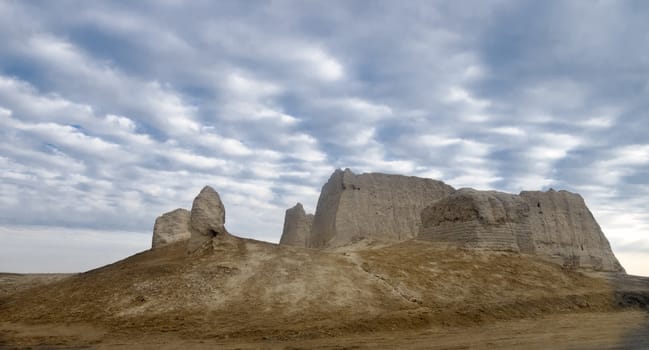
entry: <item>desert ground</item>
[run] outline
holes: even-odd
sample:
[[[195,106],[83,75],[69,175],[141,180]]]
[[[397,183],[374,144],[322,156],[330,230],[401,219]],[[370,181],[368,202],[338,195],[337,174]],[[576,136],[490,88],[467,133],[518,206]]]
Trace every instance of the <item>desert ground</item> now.
[[[646,313],[641,311],[621,311],[605,313],[570,313],[509,321],[500,321],[478,326],[454,327],[433,326],[416,329],[373,331],[352,334],[330,335],[314,337],[298,337],[291,339],[274,339],[266,337],[254,337],[229,339],[207,338],[190,338],[167,332],[141,335],[133,334],[109,335],[106,330],[83,324],[49,325],[33,325],[11,324],[3,325],[3,332],[11,344],[0,345],[1,349],[19,348],[40,349],[75,348],[88,349],[392,349],[593,349],[649,349],[649,320]]]
[[[10,348],[189,349],[298,349],[303,348],[336,349],[389,348],[424,349],[515,348],[600,349],[649,348],[649,279],[615,274],[577,272],[522,254],[461,249],[415,240],[398,243],[359,242],[342,248],[319,250],[283,246],[229,236],[215,238],[211,251],[187,255],[183,242],[143,252],[108,266],[76,275],[0,275],[0,349]]]

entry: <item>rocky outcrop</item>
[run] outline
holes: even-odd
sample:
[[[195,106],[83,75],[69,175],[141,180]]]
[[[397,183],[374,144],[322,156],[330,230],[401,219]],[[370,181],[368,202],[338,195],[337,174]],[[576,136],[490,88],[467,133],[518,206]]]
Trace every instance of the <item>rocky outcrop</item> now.
[[[360,239],[367,238],[382,240],[403,240],[414,238],[419,232],[421,224],[421,211],[429,204],[455,191],[452,187],[436,180],[408,176],[371,173],[356,175],[350,169],[345,170],[336,170],[322,189],[317,205],[310,236],[305,244],[309,247],[341,246]]]
[[[225,222],[225,209],[217,192],[209,186],[205,186],[194,200],[190,214],[190,225],[191,235],[188,244],[188,251],[191,252],[195,251],[209,242],[215,237],[219,235],[227,235],[228,233],[224,226]]]
[[[298,203],[293,207],[286,210],[282,235],[279,243],[282,245],[288,245],[302,247],[307,247],[307,240],[310,234],[314,215],[305,213],[302,203]]]
[[[224,237],[229,235],[224,226],[225,222],[225,210],[218,193],[211,187],[205,186],[195,198],[191,210],[179,209],[166,213],[157,218],[155,222],[152,243],[152,250],[175,242],[183,241],[187,241],[187,248],[188,252],[193,252],[202,247],[206,247],[208,242],[212,242],[212,238],[219,236]]]
[[[173,243],[190,239],[190,211],[180,208],[166,213],[158,217],[155,222],[154,226],[152,242],[152,250]]]
[[[435,241],[447,242],[467,247],[514,251],[535,255],[570,268],[582,268],[603,271],[624,271],[613,254],[609,244],[581,196],[566,191],[526,192],[516,195],[492,191],[478,191],[470,189],[461,189],[442,199],[433,203],[422,211],[422,228],[418,238]]]

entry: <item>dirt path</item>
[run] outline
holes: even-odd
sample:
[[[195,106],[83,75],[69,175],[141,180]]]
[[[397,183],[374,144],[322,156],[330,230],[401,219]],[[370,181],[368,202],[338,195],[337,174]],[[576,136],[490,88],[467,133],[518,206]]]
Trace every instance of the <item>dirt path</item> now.
[[[39,349],[38,342],[53,344],[43,348],[56,349],[57,339],[62,348],[121,349],[149,349],[153,350],[182,349],[455,349],[585,349],[649,349],[649,314],[640,310],[608,313],[586,313],[555,315],[533,319],[491,323],[476,327],[437,327],[405,331],[386,331],[336,337],[282,341],[275,341],[260,339],[184,339],[175,334],[123,335],[107,334],[88,325],[28,326],[11,325],[10,331],[4,324],[4,334],[11,332],[13,344],[32,344],[31,349]],[[5,347],[0,344],[0,349],[10,349]]]

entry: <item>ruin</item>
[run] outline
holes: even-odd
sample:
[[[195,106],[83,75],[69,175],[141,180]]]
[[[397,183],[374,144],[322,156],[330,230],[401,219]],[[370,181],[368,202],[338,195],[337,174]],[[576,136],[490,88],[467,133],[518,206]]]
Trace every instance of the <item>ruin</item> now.
[[[152,249],[159,248],[179,241],[188,240],[190,237],[190,212],[187,210],[179,208],[161,215],[155,221],[152,242]]]
[[[578,194],[565,191],[558,191],[550,190],[546,192],[526,191],[520,193],[520,197],[527,201],[530,209],[529,221],[536,254],[565,266],[586,268],[607,271],[623,271],[622,267],[612,252],[609,242],[582,197]]]
[[[422,211],[422,228],[417,238],[443,242],[452,242],[465,247],[512,251],[527,253],[534,253],[534,248],[531,242],[531,231],[529,223],[529,211],[527,202],[518,196],[494,191],[479,191],[465,188],[457,191],[444,198],[434,202]]]
[[[152,243],[152,249],[159,248],[172,243],[183,241],[187,241],[187,251],[191,253],[202,248],[211,247],[212,238],[219,236],[225,236],[230,235],[225,228],[225,209],[218,193],[211,186],[205,186],[195,198],[192,205],[191,212],[184,209],[178,209],[164,214],[157,218],[154,227]]]
[[[288,245],[302,247],[307,247],[307,240],[310,234],[314,215],[305,213],[302,203],[297,203],[295,206],[286,210],[282,235],[279,243],[283,245]]]
[[[579,268],[602,271],[624,271],[612,252],[608,241],[580,195],[566,191],[526,192],[516,195],[492,191],[479,191],[471,189],[460,189],[447,197],[434,202],[422,211],[422,228],[419,239],[450,243],[463,247],[513,251],[537,256],[569,268]]]
[[[310,234],[307,243],[308,247],[318,248],[345,245],[364,238],[399,241],[414,238],[418,234],[421,225],[420,212],[430,202],[450,194],[454,189],[440,181],[409,176],[374,173],[355,174],[349,169],[335,171],[323,187],[318,201]]]
[[[188,251],[193,252],[204,246],[206,243],[210,243],[212,239],[218,235],[227,235],[228,233],[224,226],[225,222],[225,209],[218,193],[211,186],[205,186],[193,201],[192,207],[190,215],[191,235],[188,244]]]
[[[601,229],[580,195],[566,191],[525,191],[517,195],[494,191],[482,191],[466,188],[456,190],[441,181],[409,176],[369,173],[357,175],[348,169],[337,169],[322,188],[314,216],[306,213],[300,202],[286,211],[280,244],[305,248],[327,248],[344,246],[364,239],[387,242],[396,242],[416,239],[444,243],[466,248],[507,251],[533,255],[568,268],[577,268],[601,271],[624,272]],[[225,209],[217,191],[206,185],[194,200],[191,210],[178,209],[156,218],[152,243],[152,250],[178,241],[187,241],[187,251],[191,253],[206,248],[213,248],[213,239],[231,237],[225,227]]]
[[[456,190],[440,181],[409,176],[368,173],[357,175],[348,169],[337,169],[322,188],[314,216],[307,215],[300,204],[286,211],[283,234],[279,244],[313,248],[339,247],[364,239],[383,241],[400,241],[418,239],[440,242],[468,248],[509,251],[535,255],[566,267],[606,271],[624,272],[602,231],[580,195],[564,191],[522,192],[518,195],[494,191],[480,191],[467,188]]]

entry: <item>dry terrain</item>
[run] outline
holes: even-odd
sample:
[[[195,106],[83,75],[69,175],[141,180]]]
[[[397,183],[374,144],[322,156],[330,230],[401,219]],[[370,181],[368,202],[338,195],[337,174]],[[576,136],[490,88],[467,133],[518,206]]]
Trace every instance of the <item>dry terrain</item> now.
[[[38,279],[33,276],[0,275],[0,348],[131,348],[170,349],[174,348],[283,349],[308,348],[337,349],[375,348],[450,349],[485,348],[559,348],[572,349],[649,348],[649,321],[647,314],[649,283],[647,279],[600,274],[584,275],[527,255],[459,249],[423,241],[409,241],[393,244],[383,244],[364,241],[338,249],[316,250],[283,246],[228,236],[215,238],[213,251],[188,255],[183,242],[138,254],[113,264],[81,274]]]
[[[37,286],[59,281],[68,277],[72,276],[72,274],[29,274],[7,273],[0,273],[0,298],[24,290]]]

